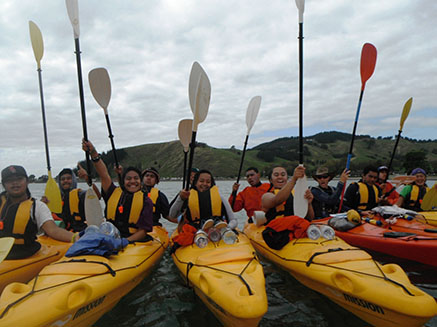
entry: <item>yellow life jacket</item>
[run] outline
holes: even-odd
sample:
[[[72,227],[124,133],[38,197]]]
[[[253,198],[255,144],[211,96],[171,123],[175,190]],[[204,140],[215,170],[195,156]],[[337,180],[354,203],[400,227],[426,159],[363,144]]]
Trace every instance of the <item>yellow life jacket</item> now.
[[[363,210],[365,210],[370,201],[369,196],[369,194],[368,185],[362,182],[358,182],[359,190],[359,195],[360,199],[358,207],[358,209]],[[372,185],[375,197],[373,200],[376,205],[378,200],[377,198],[379,193],[378,188],[374,185]]]
[[[82,219],[79,214],[79,192],[82,190],[78,189],[73,189],[73,190],[69,192],[69,203],[70,215],[77,221],[81,221]]]
[[[413,184],[412,187],[411,191],[409,195],[409,198],[407,198],[407,204],[411,207],[419,206],[419,208],[422,201],[422,200],[426,193],[427,192],[428,192],[430,188],[426,186],[425,185],[426,192],[421,191],[424,188],[421,188],[417,185]]]
[[[119,203],[124,191],[118,186],[113,192],[107,202],[106,211],[106,218],[116,226],[120,229],[117,220],[127,221],[129,226],[128,231],[130,234],[134,234],[138,230],[136,224],[139,219],[143,207],[144,199],[144,193],[140,190],[133,194],[132,202],[130,208],[126,208],[122,205],[125,203]],[[127,231],[120,230],[121,233],[126,233]]]
[[[208,216],[212,216],[221,217],[222,215],[222,203],[218,188],[218,187],[214,185],[209,190],[201,193],[209,192],[210,200],[211,205],[210,208],[203,208],[206,204],[199,202],[199,193],[197,190],[191,189],[188,201],[188,209],[189,213],[187,214],[187,218],[191,223],[202,218],[210,218],[208,217],[201,217],[201,207],[202,205],[202,212],[207,212],[212,214]]]
[[[157,188],[153,187],[148,194],[148,196],[151,200],[153,203],[153,213],[155,213],[156,209],[156,203],[159,196],[159,190]]]

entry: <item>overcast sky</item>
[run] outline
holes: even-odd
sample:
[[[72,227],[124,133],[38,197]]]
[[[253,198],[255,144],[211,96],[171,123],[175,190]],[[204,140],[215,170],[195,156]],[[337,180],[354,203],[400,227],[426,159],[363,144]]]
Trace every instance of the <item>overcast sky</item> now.
[[[208,117],[199,127],[197,140],[215,147],[228,148],[233,145],[242,148],[246,131],[245,116],[248,103],[253,96],[262,95],[261,111],[250,136],[249,147],[280,137],[298,135],[298,11],[293,0],[179,1],[79,0],[83,76],[89,138],[101,152],[111,149],[104,114],[92,96],[88,82],[88,72],[95,67],[105,67],[109,72],[112,84],[112,95],[109,110],[116,148],[149,143],[177,140],[178,120],[192,117],[188,97],[188,80],[192,62],[199,61],[211,80],[212,91]],[[384,0],[351,1],[343,0],[306,0],[304,21],[304,135],[309,136],[321,131],[336,130],[351,134],[361,85],[359,69],[362,44],[369,42],[374,44],[379,52],[375,72],[367,83],[360,115],[357,133],[375,136],[397,135],[403,105],[409,97],[413,97],[413,106],[403,131],[404,136],[421,139],[436,139],[437,49],[436,32],[437,0]],[[34,21],[42,31],[45,51],[41,62],[52,172],[55,176],[63,167],[74,167],[77,161],[85,158],[81,149],[82,131],[73,35],[64,0],[1,0],[0,5],[0,143],[0,169],[10,164],[23,164],[29,173],[39,176],[47,172],[36,64],[30,42],[28,20]]]

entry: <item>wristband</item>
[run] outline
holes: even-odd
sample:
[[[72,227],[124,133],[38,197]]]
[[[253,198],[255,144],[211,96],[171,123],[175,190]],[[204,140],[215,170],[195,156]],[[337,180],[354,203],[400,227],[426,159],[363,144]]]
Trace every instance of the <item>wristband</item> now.
[[[74,233],[71,240],[71,243],[75,243],[75,242],[79,235],[78,233]]]
[[[97,162],[101,159],[101,155],[99,153],[98,156],[94,158],[91,158],[92,162]]]

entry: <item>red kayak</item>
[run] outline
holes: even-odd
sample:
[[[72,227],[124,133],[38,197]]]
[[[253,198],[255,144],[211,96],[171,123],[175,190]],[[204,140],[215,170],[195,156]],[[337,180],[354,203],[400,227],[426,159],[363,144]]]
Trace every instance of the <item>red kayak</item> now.
[[[389,219],[385,219],[381,216],[379,214],[375,214],[368,218],[371,220],[381,221],[380,226],[393,231],[413,233],[419,235],[431,237],[437,237],[437,227],[426,223],[423,218],[415,218],[411,217],[405,218],[395,218],[394,223],[390,223],[394,220]]]
[[[391,225],[387,224],[380,226],[363,221],[362,223],[346,231],[342,231],[336,230],[336,235],[352,245],[387,254],[397,257],[415,261],[437,267],[437,233],[430,233],[420,229],[415,231],[410,228],[402,227],[402,224],[395,226],[396,224]],[[329,217],[312,222],[316,224],[328,224]]]

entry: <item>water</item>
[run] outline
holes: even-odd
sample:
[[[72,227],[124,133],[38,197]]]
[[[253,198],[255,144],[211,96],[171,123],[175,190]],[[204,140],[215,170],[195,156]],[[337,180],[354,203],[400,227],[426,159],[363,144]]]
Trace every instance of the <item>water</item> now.
[[[179,326],[183,327],[194,326],[220,327],[220,323],[197,297],[192,290],[186,287],[167,250],[154,272],[119,302],[115,308],[103,316],[94,326],[112,326]],[[286,272],[264,260],[262,264],[264,268],[269,307],[268,311],[261,321],[260,327],[295,326],[367,326],[364,322],[316,292],[302,285]],[[433,296],[437,299],[437,270],[423,265],[400,260],[396,260],[405,270],[414,284]],[[182,183],[174,181],[163,181],[158,186],[160,190],[166,194],[170,201],[181,190]],[[233,181],[216,181],[222,195],[229,196]],[[30,184],[30,189],[34,198],[40,198],[44,192],[45,184]],[[384,263],[393,262],[393,258],[379,254],[371,253],[377,260]],[[163,219],[162,224],[171,233],[177,226]],[[237,214],[240,229],[244,227],[245,217],[242,212]],[[437,327],[437,316],[425,325]],[[89,187],[85,184],[79,184],[83,190]],[[316,185],[313,180],[308,179],[309,185]],[[247,182],[242,182],[240,190],[246,186]]]

